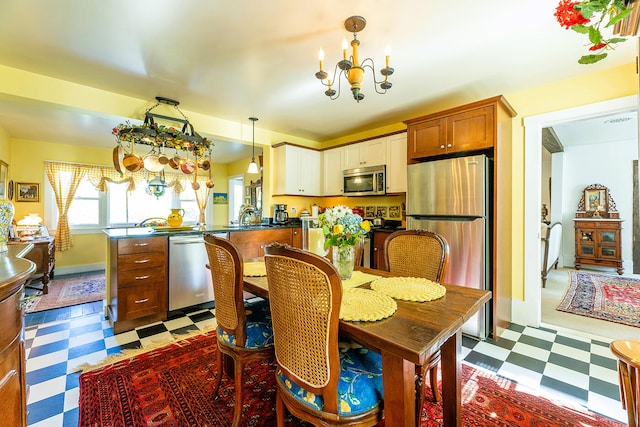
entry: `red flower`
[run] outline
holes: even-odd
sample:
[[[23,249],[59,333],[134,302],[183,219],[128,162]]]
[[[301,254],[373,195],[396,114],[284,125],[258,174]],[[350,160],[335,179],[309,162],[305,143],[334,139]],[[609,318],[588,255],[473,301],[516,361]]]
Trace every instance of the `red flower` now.
[[[112,130],[112,134],[117,135],[119,134],[119,128],[115,127]]]
[[[585,18],[580,11],[575,9],[575,5],[580,3],[576,1],[566,0],[561,0],[559,4],[556,9],[556,13],[554,15],[557,19],[561,26],[565,27],[566,29],[570,29],[573,25],[580,24],[584,25],[590,22],[590,20]]]
[[[607,45],[607,43],[602,43],[594,45],[589,48],[590,51],[594,51],[599,50],[606,47]]]

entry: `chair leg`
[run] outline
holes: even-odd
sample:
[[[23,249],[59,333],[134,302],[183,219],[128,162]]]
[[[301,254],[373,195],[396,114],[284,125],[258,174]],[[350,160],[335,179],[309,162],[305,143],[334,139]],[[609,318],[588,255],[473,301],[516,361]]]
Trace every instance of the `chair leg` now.
[[[276,413],[277,427],[284,427],[284,413],[285,409],[283,401],[280,390],[276,390]]]
[[[223,368],[222,366],[223,362],[222,352],[218,349],[216,353],[216,359],[217,363],[216,370],[216,376],[213,390],[214,398],[217,399],[218,395],[219,386],[220,386]]]
[[[432,389],[434,399],[437,403],[441,401],[441,395],[438,386],[438,380],[437,382],[438,374],[438,364],[436,364],[436,365],[432,367],[429,374],[430,376],[430,382]]]
[[[242,376],[243,378],[243,364],[241,361],[234,359],[235,371],[234,369],[235,383],[235,399],[234,414],[233,427],[239,427],[242,415],[243,401],[242,391],[243,385]]]

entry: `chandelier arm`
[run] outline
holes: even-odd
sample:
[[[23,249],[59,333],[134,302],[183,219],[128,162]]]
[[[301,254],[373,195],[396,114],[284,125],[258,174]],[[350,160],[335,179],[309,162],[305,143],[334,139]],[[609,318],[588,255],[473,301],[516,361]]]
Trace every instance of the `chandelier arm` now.
[[[374,61],[370,58],[366,58],[361,64],[362,69],[363,68],[369,68],[372,72],[375,92],[379,94],[385,94],[387,91],[387,89],[379,90],[378,84],[379,85],[380,85],[386,82],[388,80],[386,78],[381,80],[377,80],[376,77],[375,69],[375,65]]]
[[[337,80],[338,84],[338,89],[336,92],[335,96],[329,96],[330,100],[334,100],[338,98],[340,96],[341,92],[341,84],[342,80],[340,77],[340,75],[344,74],[346,78],[346,72],[345,74],[344,70],[340,70],[339,75],[338,73],[338,78],[333,80]]]

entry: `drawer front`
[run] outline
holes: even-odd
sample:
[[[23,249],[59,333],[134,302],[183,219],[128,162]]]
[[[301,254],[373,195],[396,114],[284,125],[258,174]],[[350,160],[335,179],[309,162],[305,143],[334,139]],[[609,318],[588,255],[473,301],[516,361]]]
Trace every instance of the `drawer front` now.
[[[162,283],[148,286],[140,286],[125,288],[119,291],[118,300],[118,319],[121,320],[137,318],[155,314],[160,312],[167,311],[167,288]]]
[[[0,302],[0,325],[3,325],[0,329],[0,350],[5,348],[21,333],[23,326],[23,317],[19,306],[21,297],[23,293],[24,288],[21,286],[19,290],[7,298]]]
[[[601,230],[616,230],[620,229],[620,223],[616,222],[606,222],[602,221],[604,222],[597,222],[595,223],[595,227]]]
[[[118,255],[160,251],[158,252],[166,252],[167,248],[167,237],[156,237],[134,238],[128,239],[122,239],[118,240]]]
[[[145,270],[157,267],[163,267],[167,265],[167,261],[166,252],[152,252],[148,253],[142,253],[126,255],[118,255],[118,271],[120,272],[130,270],[138,270],[143,269]]]
[[[160,267],[144,268],[122,271],[118,273],[118,287],[127,287],[147,285],[158,283],[166,283],[167,274],[164,266]]]

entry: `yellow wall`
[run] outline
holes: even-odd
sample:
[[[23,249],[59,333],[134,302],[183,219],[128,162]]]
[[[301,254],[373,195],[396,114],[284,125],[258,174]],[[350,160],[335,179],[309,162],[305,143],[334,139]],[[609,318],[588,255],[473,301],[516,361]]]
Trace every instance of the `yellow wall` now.
[[[0,132],[0,159],[8,159],[9,167],[9,178],[15,182],[23,182],[36,183],[40,185],[40,202],[14,202],[16,219],[20,219],[30,213],[36,213],[44,219],[44,204],[43,191],[46,180],[44,172],[44,161],[59,161],[100,165],[112,165],[112,148],[107,149],[83,146],[59,144],[40,141],[13,139],[10,144],[5,141],[4,132]],[[106,238],[103,233],[87,234],[77,234],[73,235],[73,247],[63,252],[56,251],[56,267],[61,268],[104,264],[106,259]],[[214,163],[212,167],[212,173],[215,184],[214,192],[227,192],[227,166]],[[214,219],[223,218],[226,224],[227,210],[227,205],[214,205]],[[10,155],[2,156],[4,151],[8,151]],[[5,146],[10,148],[5,150]]]

